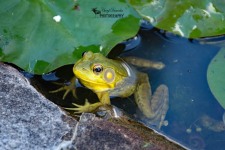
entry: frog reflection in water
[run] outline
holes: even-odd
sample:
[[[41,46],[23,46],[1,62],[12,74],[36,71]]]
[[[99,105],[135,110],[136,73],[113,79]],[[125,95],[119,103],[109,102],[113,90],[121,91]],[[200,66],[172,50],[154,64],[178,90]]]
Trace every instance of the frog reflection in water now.
[[[70,108],[78,113],[87,112],[91,112],[95,111],[98,107],[110,104],[110,96],[121,97],[127,97],[134,94],[135,99],[136,103],[143,114],[147,117],[151,124],[155,125],[159,128],[163,125],[164,119],[168,109],[168,89],[166,85],[160,85],[152,96],[148,75],[146,73],[138,72],[132,65],[128,65],[129,62],[134,65],[141,66],[139,64],[153,68],[160,69],[164,67],[164,64],[160,63],[154,63],[148,60],[132,58],[120,59],[119,58],[115,60],[104,57],[101,53],[94,53],[89,51],[84,53],[82,58],[76,62],[73,68],[73,71],[75,75],[84,86],[92,90],[96,94],[100,101],[92,104],[86,100],[84,105],[73,104],[77,108]]]

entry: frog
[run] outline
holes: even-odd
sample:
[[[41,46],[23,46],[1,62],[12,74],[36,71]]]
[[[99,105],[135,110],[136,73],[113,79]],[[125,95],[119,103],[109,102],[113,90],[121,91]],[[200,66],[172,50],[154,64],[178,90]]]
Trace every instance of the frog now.
[[[74,108],[68,108],[78,113],[89,112],[93,112],[101,106],[111,105],[110,97],[118,97],[125,98],[134,95],[135,103],[137,104],[138,108],[145,117],[159,128],[163,125],[166,114],[168,110],[169,94],[168,87],[164,84],[159,85],[152,95],[151,86],[149,80],[148,74],[143,72],[138,71],[135,66],[151,68],[160,69],[164,68],[164,64],[160,62],[154,62],[140,58],[132,57],[128,57],[112,59],[106,57],[100,53],[95,53],[91,51],[87,51],[82,54],[82,58],[75,63],[73,67],[73,71],[74,75],[73,82],[74,83],[75,78],[78,79],[81,84],[95,93],[98,97],[99,101],[95,103],[89,103],[87,98],[84,105],[79,105],[73,102]],[[70,90],[74,93],[73,85],[56,91],[65,90],[67,95]]]

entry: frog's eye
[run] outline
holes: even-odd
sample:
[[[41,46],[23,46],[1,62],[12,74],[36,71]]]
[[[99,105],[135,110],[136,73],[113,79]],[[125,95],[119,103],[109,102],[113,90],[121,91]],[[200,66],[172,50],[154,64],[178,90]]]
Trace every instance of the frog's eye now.
[[[82,57],[84,57],[84,56],[87,52],[88,51],[84,51],[82,54]]]
[[[96,75],[97,74],[101,73],[103,70],[103,69],[102,65],[98,64],[96,64],[95,66],[94,64],[93,71]]]

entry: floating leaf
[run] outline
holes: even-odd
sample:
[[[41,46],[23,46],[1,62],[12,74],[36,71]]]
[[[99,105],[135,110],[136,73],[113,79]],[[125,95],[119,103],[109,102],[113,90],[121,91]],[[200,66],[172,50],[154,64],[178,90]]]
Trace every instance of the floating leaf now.
[[[222,48],[212,60],[208,67],[207,74],[207,78],[210,89],[213,94],[223,108],[225,109],[225,66],[224,68],[225,62],[225,48]]]
[[[29,72],[33,72],[39,74],[45,73],[66,64],[71,64],[81,57],[81,53],[91,46],[96,47],[91,50],[100,52],[106,55],[115,45],[135,35],[139,28],[139,21],[140,19],[131,7],[127,3],[117,0],[99,0],[94,2],[91,0],[80,0],[76,2],[73,0],[43,0],[39,1],[31,0],[0,0],[0,57],[1,61],[11,62],[15,64]]]
[[[137,0],[98,0],[94,2],[91,0],[43,0],[39,1],[31,0],[0,0],[0,60],[15,64],[29,72],[40,74],[45,73],[64,65],[73,63],[81,57],[81,53],[91,47],[94,52],[100,52],[105,55],[117,44],[122,41],[135,36],[139,28],[139,23],[142,16],[151,22],[154,26],[186,37],[200,37],[217,35],[225,33],[225,1],[207,0],[198,1],[192,0],[188,1],[172,0],[147,0],[143,1]]]
[[[140,15],[144,17],[145,19],[150,21],[153,25],[157,27],[177,34],[189,38],[193,38],[211,36],[225,34],[225,1],[211,0],[203,0],[199,1],[193,0],[184,1],[176,0],[152,0],[142,1],[130,0],[130,4],[138,11]]]

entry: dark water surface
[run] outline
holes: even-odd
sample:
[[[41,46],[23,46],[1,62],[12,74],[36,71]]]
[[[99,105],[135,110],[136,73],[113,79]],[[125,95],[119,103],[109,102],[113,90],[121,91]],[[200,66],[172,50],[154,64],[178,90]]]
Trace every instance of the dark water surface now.
[[[140,30],[138,38],[134,42],[128,41],[129,46],[126,48],[128,49],[132,48],[132,43],[137,46],[131,50],[122,53],[121,55],[128,56],[134,56],[162,62],[167,66],[161,70],[146,69],[140,68],[140,70],[149,74],[149,75],[153,93],[160,84],[166,84],[169,89],[169,109],[166,118],[169,122],[168,126],[164,126],[160,129],[163,133],[182,143],[186,146],[192,149],[212,149],[221,150],[225,148],[225,132],[215,132],[205,128],[199,120],[202,116],[206,115],[221,122],[224,111],[212,94],[207,83],[206,75],[207,73],[207,68],[211,60],[220,49],[216,42],[208,39],[194,40],[190,40],[173,35],[150,27],[148,30]],[[75,100],[70,93],[65,100],[62,100],[63,92],[54,94],[50,94],[46,91],[54,90],[60,87],[49,81],[63,82],[62,83],[69,80],[73,75],[72,70],[72,65],[68,65],[57,70],[53,73],[42,76],[35,76],[38,81],[34,81],[37,87],[44,83],[45,87],[42,86],[41,91],[43,93],[57,104],[64,107],[74,107],[70,104],[73,102],[78,103],[84,103],[84,99],[87,98],[91,101],[98,98],[96,97],[93,98],[93,94],[89,91],[81,87],[77,90],[80,100]],[[112,100],[112,104],[121,108],[125,111],[131,114],[135,114],[137,110],[136,105],[133,100],[133,96],[127,99],[115,98]],[[190,134],[186,131],[191,129]],[[201,131],[196,131],[196,129],[201,129]]]
[[[123,55],[133,55],[151,60],[162,61],[167,66],[162,70],[142,70],[149,74],[153,92],[156,88],[158,86],[163,83],[167,85],[169,89],[169,109],[166,118],[169,123],[169,125],[161,129],[164,133],[192,149],[224,149],[225,143],[225,132],[215,132],[205,128],[199,120],[205,115],[216,120],[221,121],[224,110],[219,104],[212,94],[208,85],[206,76],[207,72],[207,68],[211,60],[221,48],[215,45],[223,44],[222,38],[202,39],[198,41],[196,40],[190,40],[173,35],[169,33],[164,33],[158,30],[153,29],[149,30],[144,30],[139,32],[141,39],[140,45],[133,50]],[[191,132],[186,132],[191,130]],[[200,131],[195,131],[200,129]]]
[[[202,116],[206,115],[214,119],[222,121],[222,117],[224,110],[219,104],[212,94],[207,83],[206,73],[207,75],[207,68],[211,60],[219,50],[221,48],[216,46],[216,43],[207,39],[205,43],[203,38],[200,42],[178,37],[168,33],[162,33],[158,30],[153,29],[146,31],[140,31],[141,41],[140,45],[133,50],[123,55],[133,55],[151,60],[162,61],[167,66],[162,70],[142,70],[149,74],[153,92],[156,88],[158,86],[163,83],[167,85],[169,89],[169,110],[166,117],[169,123],[167,127],[162,127],[162,130],[165,134],[170,136],[192,149],[224,149],[225,143],[225,132],[215,132],[204,128],[201,122],[199,121]],[[189,134],[187,129],[192,130]],[[201,131],[196,131],[196,129],[201,129]],[[204,42],[205,44],[199,44]]]

